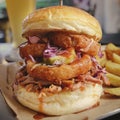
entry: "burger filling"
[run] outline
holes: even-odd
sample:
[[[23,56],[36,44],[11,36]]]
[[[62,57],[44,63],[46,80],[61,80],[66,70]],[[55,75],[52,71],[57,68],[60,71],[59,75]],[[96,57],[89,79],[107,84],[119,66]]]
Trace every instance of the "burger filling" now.
[[[75,52],[74,48],[68,48],[65,50],[59,50],[55,47],[52,47],[48,46],[43,53],[43,59],[45,63],[52,65],[53,65],[68,64],[74,61],[77,57],[76,53]]]
[[[17,73],[16,77],[16,81],[15,85],[20,84],[20,85],[25,87],[27,91],[39,92],[39,93],[43,92],[48,93],[46,92],[53,93],[57,93],[62,91],[63,90],[74,90],[80,88],[84,90],[86,85],[86,83],[90,82],[94,84],[109,84],[109,82],[106,77],[105,74],[106,74],[105,69],[100,66],[97,62],[94,56],[99,53],[100,54],[99,49],[100,51],[100,45],[91,38],[85,35],[75,35],[60,33],[50,33],[43,36],[38,37],[36,36],[30,36],[26,39],[28,39],[28,43],[25,43],[20,46],[20,53],[21,57],[25,59],[25,61],[31,60],[34,63],[38,63],[49,67],[60,66],[66,64],[70,65],[72,63],[77,59],[81,59],[84,54],[88,54],[91,58],[92,66],[85,74],[80,74],[77,76],[70,79],[62,80],[60,81],[62,82],[49,81],[42,79],[30,76],[30,75],[27,70],[27,67],[25,66]]]

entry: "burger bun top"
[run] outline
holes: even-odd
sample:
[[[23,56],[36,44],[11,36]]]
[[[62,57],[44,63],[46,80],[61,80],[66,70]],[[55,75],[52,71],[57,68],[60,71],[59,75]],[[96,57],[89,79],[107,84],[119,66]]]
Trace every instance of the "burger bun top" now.
[[[30,14],[24,19],[23,24],[23,37],[25,37],[29,36],[30,33],[44,33],[52,31],[56,31],[69,32],[77,34],[84,34],[93,37],[95,41],[99,41],[100,40],[102,36],[102,31],[99,22],[92,16],[86,12],[80,9],[74,7],[62,6],[51,6],[53,7],[48,7],[36,10]]]

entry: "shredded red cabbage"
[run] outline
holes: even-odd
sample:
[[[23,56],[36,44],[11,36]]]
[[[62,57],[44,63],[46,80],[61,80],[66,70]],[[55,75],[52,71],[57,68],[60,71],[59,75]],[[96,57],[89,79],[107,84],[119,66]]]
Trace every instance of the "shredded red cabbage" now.
[[[97,76],[98,73],[102,73],[106,74],[107,73],[104,67],[103,69],[94,57],[91,57],[91,61],[92,60],[94,65],[96,68],[96,72],[94,76]]]
[[[43,53],[43,57],[47,58],[56,56],[57,52],[59,51],[57,47],[51,47],[49,43],[48,43],[47,47],[44,51]]]
[[[43,57],[48,58],[53,57],[57,55],[64,54],[62,53],[69,52],[67,50],[63,50],[59,49],[56,47],[51,47],[49,43],[48,44],[46,48],[43,53]]]
[[[93,57],[91,57],[92,62],[93,60],[93,65],[94,67],[91,71],[93,77],[103,81],[104,84],[106,85],[110,85],[110,83],[105,74],[107,73],[104,67],[103,69],[98,63],[97,60]]]
[[[82,52],[78,51],[80,52],[77,52],[78,59],[79,58],[83,57],[82,56]]]
[[[98,56],[101,58],[102,58],[104,54],[102,53],[101,46],[98,52]]]

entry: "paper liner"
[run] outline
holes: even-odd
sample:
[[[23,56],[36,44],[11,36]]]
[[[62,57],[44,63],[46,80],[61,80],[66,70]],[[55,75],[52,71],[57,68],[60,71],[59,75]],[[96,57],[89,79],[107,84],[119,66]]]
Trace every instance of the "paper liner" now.
[[[16,71],[18,70],[18,65],[15,63],[11,63],[13,64],[2,65],[1,63],[0,68],[0,88],[3,95],[6,101],[6,102],[12,110],[13,110],[16,115],[15,117],[19,120],[38,120],[40,119],[34,119],[35,115],[36,117],[37,118],[38,113],[31,110],[21,105],[15,98],[11,87],[13,82],[15,78]],[[42,118],[42,120],[68,120],[66,119],[73,120],[92,120],[102,117],[100,118],[105,117],[115,113],[120,112],[120,98],[106,97],[106,96],[101,98],[100,105],[80,113],[66,115],[60,116],[47,116]],[[38,118],[42,116],[40,115],[38,115]]]

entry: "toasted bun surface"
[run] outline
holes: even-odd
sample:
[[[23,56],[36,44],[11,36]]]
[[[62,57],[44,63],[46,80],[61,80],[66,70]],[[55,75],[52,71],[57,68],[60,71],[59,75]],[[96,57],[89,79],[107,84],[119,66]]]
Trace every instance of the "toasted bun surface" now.
[[[60,115],[72,113],[85,110],[93,106],[99,102],[100,98],[101,95],[103,90],[101,85],[97,84],[87,83],[86,86],[84,90],[79,89],[72,91],[63,91],[57,94],[52,94],[54,95],[47,96],[40,98],[38,97],[41,96],[37,93],[33,92],[29,92],[24,88],[19,85],[18,86],[15,91],[15,94],[19,102],[25,106],[31,109],[45,114],[52,115]]]
[[[58,31],[62,31],[75,33],[80,34],[84,34],[94,37],[92,38],[96,38],[94,40],[98,41],[101,39],[102,35],[101,28],[97,20],[89,14],[86,12],[80,9],[72,7],[64,6],[53,6],[51,7],[43,8],[35,11],[28,16],[27,16],[23,22],[23,37],[26,37],[30,31],[31,32],[36,31],[36,33],[39,32],[39,33],[41,32]]]

